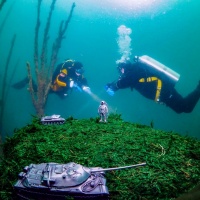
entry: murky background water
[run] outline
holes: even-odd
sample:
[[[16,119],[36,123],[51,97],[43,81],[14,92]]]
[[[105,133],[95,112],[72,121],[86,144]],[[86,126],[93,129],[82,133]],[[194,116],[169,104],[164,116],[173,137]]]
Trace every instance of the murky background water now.
[[[159,105],[143,97],[135,91],[125,90],[120,90],[112,97],[105,92],[104,87],[106,83],[117,79],[118,75],[116,67],[116,60],[120,59],[117,30],[120,25],[124,25],[128,27],[132,30],[130,47],[132,52],[131,59],[135,55],[149,55],[181,74],[181,77],[175,88],[184,96],[193,90],[200,79],[200,63],[199,65],[200,53],[200,12],[199,14],[200,1],[194,0],[142,0],[138,1],[134,0],[103,0],[99,1],[89,0],[81,0],[73,1],[57,0],[51,24],[48,52],[50,54],[53,42],[57,35],[60,22],[68,17],[71,5],[75,2],[76,6],[58,57],[57,64],[61,63],[67,58],[71,58],[83,63],[85,70],[85,77],[87,78],[92,91],[98,98],[94,99],[86,93],[73,92],[63,101],[53,94],[49,95],[46,110],[46,115],[56,114],[60,114],[64,117],[72,116],[79,119],[84,118],[96,117],[99,100],[106,100],[111,111],[121,114],[123,119],[127,121],[149,125],[153,120],[154,128],[169,131],[173,131],[200,138],[200,101],[191,114],[178,114],[163,105]],[[21,90],[16,90],[11,87],[12,84],[22,79],[27,75],[26,62],[29,61],[34,73],[34,64],[33,60],[34,50],[34,39],[36,18],[37,0],[7,0],[0,12],[0,76],[1,80],[0,95],[4,87],[6,92],[6,102],[4,105],[4,117],[1,129],[4,135],[12,135],[15,128],[19,128],[28,124],[35,113],[28,90],[25,88]],[[43,0],[41,10],[40,47],[42,43],[43,33],[51,2],[50,0]],[[9,63],[6,81],[3,83],[7,59],[12,39],[16,33],[16,40],[12,56]]]

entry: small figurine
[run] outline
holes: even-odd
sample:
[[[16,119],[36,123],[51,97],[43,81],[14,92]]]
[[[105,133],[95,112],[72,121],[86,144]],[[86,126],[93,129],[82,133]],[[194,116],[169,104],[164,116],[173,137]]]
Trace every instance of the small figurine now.
[[[101,101],[100,106],[99,104],[98,112],[100,116],[100,121],[98,122],[104,122],[102,121],[107,122],[107,118],[108,110],[107,103],[105,101]]]

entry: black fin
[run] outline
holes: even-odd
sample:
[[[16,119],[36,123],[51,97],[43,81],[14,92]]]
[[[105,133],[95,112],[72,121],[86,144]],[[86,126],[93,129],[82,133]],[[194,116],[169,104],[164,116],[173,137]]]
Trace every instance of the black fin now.
[[[27,77],[22,80],[12,85],[13,88],[17,89],[21,89],[25,87],[28,83],[29,81],[28,77]]]

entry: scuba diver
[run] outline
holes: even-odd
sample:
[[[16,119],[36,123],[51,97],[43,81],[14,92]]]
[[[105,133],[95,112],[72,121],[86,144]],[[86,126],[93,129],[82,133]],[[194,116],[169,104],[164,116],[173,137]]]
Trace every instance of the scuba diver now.
[[[51,87],[49,93],[54,93],[58,95],[61,99],[65,98],[70,90],[71,92],[73,88],[78,90],[79,91],[85,91],[90,94],[90,89],[88,86],[86,78],[84,78],[83,74],[84,72],[82,63],[72,60],[69,59],[64,62],[58,65],[52,76],[52,82]],[[29,81],[28,77],[27,77],[22,80],[12,85],[15,89],[21,89],[27,85]],[[35,82],[33,80],[33,87],[36,92],[37,90],[37,86]]]
[[[70,90],[71,92],[73,88],[78,90],[79,91],[85,91],[89,93],[90,93],[90,89],[88,86],[86,78],[83,75],[84,71],[82,63],[69,59],[64,62],[58,65],[52,77],[52,83],[50,93],[54,92],[62,98],[63,98],[67,95]]]
[[[119,79],[113,82],[106,85],[106,90],[109,95],[113,96],[116,91],[120,89],[131,88],[131,90],[135,89],[146,98],[153,100],[158,103],[164,104],[169,107],[177,113],[188,113],[192,112],[197,103],[200,98],[200,80],[197,87],[189,94],[185,97],[183,97],[178,93],[174,87],[176,83],[179,79],[180,75],[169,68],[148,56],[145,55],[140,57],[136,56],[133,64],[129,61],[127,61],[118,63],[118,69],[120,73]]]

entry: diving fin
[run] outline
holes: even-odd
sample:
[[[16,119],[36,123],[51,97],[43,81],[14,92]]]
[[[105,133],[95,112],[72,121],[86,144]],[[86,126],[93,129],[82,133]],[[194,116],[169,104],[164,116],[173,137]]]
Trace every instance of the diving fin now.
[[[27,77],[22,80],[12,85],[13,88],[17,89],[21,89],[25,87],[28,83],[29,81],[28,77]]]

